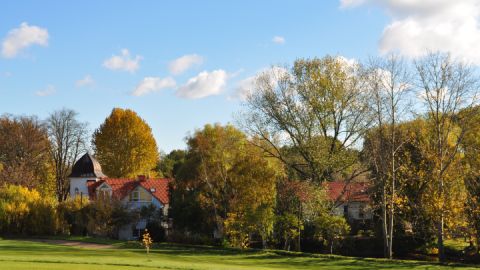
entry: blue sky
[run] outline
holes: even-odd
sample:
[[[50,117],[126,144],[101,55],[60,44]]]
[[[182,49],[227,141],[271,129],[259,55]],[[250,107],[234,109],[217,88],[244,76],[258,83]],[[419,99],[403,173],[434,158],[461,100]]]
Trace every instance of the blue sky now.
[[[51,112],[64,107],[73,109],[79,113],[79,119],[88,122],[91,131],[97,128],[114,107],[133,109],[151,126],[159,148],[164,151],[185,147],[184,139],[187,134],[207,123],[225,123],[233,121],[233,115],[241,109],[241,101],[235,94],[243,80],[272,65],[292,63],[296,58],[323,56],[327,54],[340,55],[349,58],[363,59],[390,50],[398,50],[408,56],[408,48],[395,47],[395,39],[386,35],[395,22],[424,16],[415,12],[425,7],[402,7],[402,0],[390,0],[378,5],[375,0],[311,1],[68,1],[16,1],[4,1],[0,10],[0,37],[2,44],[0,59],[0,114],[37,115],[43,119]]]

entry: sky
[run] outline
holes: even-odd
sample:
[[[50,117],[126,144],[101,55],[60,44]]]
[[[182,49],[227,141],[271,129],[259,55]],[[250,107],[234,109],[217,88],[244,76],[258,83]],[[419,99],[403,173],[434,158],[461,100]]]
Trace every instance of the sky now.
[[[185,137],[208,123],[234,123],[235,116],[242,108],[244,93],[248,90],[255,75],[273,65],[287,65],[299,58],[321,57],[330,54],[360,60],[393,52],[412,58],[419,57],[428,50],[451,52],[454,57],[480,65],[480,29],[479,25],[480,0],[361,0],[321,1],[315,0],[213,1],[85,1],[3,1],[0,11],[0,114],[35,115],[44,120],[51,112],[64,108],[76,110],[79,121],[88,122],[91,133],[100,125],[115,107],[132,109],[150,125],[160,150],[167,152],[174,149],[185,149]]]

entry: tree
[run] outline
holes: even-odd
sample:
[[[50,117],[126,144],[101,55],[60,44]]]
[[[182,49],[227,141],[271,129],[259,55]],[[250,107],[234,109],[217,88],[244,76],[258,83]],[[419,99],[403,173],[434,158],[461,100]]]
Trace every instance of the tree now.
[[[67,198],[69,191],[69,182],[67,178],[68,174],[71,170],[72,166],[81,154],[86,151],[87,133],[87,124],[80,122],[76,119],[77,114],[75,111],[67,109],[60,110],[50,114],[46,121],[46,125],[49,139],[51,145],[50,150],[50,154],[54,162],[56,189],[56,193],[58,201],[62,201]]]
[[[316,225],[316,236],[324,240],[328,243],[330,254],[333,254],[334,246],[338,244],[338,242],[350,232],[350,227],[344,217],[327,214],[324,214],[317,217],[315,221]]]
[[[149,233],[147,229],[145,229],[143,234],[142,237],[142,245],[145,247],[147,255],[148,255],[151,247],[153,243],[153,240],[151,238]]]
[[[132,110],[126,109],[115,108],[110,115],[93,134],[92,144],[97,158],[102,165],[103,170],[109,177],[134,177],[138,175],[152,173],[158,163],[159,157],[157,146],[151,130],[147,123],[142,119]]]
[[[332,204],[327,197],[323,186],[307,181],[291,180],[285,179],[277,183],[276,216],[276,220],[275,231],[276,235],[284,241],[283,248],[289,251],[293,243],[297,251],[301,251],[301,238],[307,236],[302,233],[307,226],[317,228],[316,220],[323,215],[331,215]]]
[[[169,154],[165,155],[165,154],[161,155],[160,161],[158,166],[158,170],[163,176],[164,177],[171,178],[175,178],[181,166],[184,162],[185,161],[186,151],[184,150],[172,150]]]
[[[365,141],[371,144],[363,148],[369,151],[367,155],[369,166],[373,173],[374,184],[378,186],[381,191],[381,215],[384,244],[384,256],[391,259],[393,254],[393,243],[395,206],[397,183],[397,172],[402,165],[400,160],[397,155],[404,142],[397,137],[397,127],[399,122],[406,118],[409,113],[406,109],[408,104],[408,94],[411,89],[411,76],[404,60],[395,55],[391,55],[384,59],[372,59],[369,63],[366,69],[367,87],[371,95],[371,103],[370,107],[372,112],[375,125],[374,129],[370,130],[369,139]]]
[[[266,143],[258,145],[272,156],[277,158],[294,170],[304,179],[308,179],[318,182],[329,180],[336,174],[348,175],[351,179],[360,173],[357,153],[350,150],[361,138],[371,121],[368,113],[367,96],[363,88],[363,81],[358,64],[350,64],[343,58],[327,56],[320,59],[298,59],[290,70],[277,67],[258,76],[246,104],[248,109],[243,118],[243,127],[250,135],[259,137]],[[297,158],[291,159],[281,150],[283,146],[288,146]]]
[[[181,167],[176,183],[185,188],[186,195],[192,195],[208,217],[204,220],[212,220],[215,228],[214,235],[218,238],[228,237],[232,245],[242,246],[248,244],[249,235],[257,233],[265,237],[269,234],[272,221],[264,218],[271,215],[259,215],[260,212],[267,213],[266,208],[272,208],[275,196],[275,182],[280,171],[276,160],[265,158],[262,151],[251,144],[243,133],[230,125],[222,126],[218,125],[207,125],[202,129],[195,132],[187,141],[188,149],[185,164]]]
[[[463,63],[453,61],[449,55],[438,53],[432,53],[415,62],[418,80],[418,85],[422,94],[432,133],[430,140],[435,155],[433,157],[435,162],[432,168],[431,173],[437,186],[438,204],[436,223],[437,223],[437,233],[439,258],[442,262],[445,258],[443,241],[444,237],[445,215],[446,209],[443,202],[445,197],[449,196],[449,191],[446,186],[448,170],[457,156],[459,148],[467,128],[466,121],[471,115],[466,114],[459,116],[460,109],[471,108],[476,102],[478,91],[478,79],[474,74],[473,68]],[[450,147],[449,142],[453,142],[454,148]]]
[[[476,239],[477,253],[480,246],[480,107],[478,106],[470,109],[470,111],[462,111],[460,114],[466,113],[471,115],[467,120],[468,129],[466,130],[464,138],[461,144],[461,150],[464,155],[463,162],[465,169],[465,175],[464,179],[466,188],[468,192],[467,207],[466,213],[467,212],[471,234]],[[475,111],[473,115],[471,111]]]
[[[35,117],[26,117],[28,116],[16,117],[7,115],[0,117],[0,168],[0,183],[7,183],[26,186],[26,187],[39,189],[43,193],[50,193],[51,167],[51,160],[48,154],[50,147],[45,126]]]

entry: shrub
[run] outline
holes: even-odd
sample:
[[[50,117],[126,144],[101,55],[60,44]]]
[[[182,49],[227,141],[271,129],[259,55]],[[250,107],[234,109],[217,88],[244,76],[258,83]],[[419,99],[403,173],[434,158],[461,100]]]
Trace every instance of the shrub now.
[[[150,236],[153,240],[155,242],[161,242],[165,241],[165,230],[161,225],[159,222],[151,221],[149,223],[148,221],[146,228],[150,234]]]
[[[138,221],[138,212],[128,210],[120,201],[116,199],[101,193],[99,193],[96,199],[89,204],[87,210],[87,219],[88,217],[87,227],[88,233],[92,235],[106,237],[110,237],[114,238],[118,236],[118,231],[121,226]]]
[[[4,234],[40,235],[48,235],[55,234],[63,230],[62,223],[57,210],[57,202],[54,198],[46,197],[42,197],[39,192],[34,189],[29,189],[25,187],[14,185],[6,185],[0,188],[0,231]]]
[[[59,213],[61,217],[66,224],[66,233],[76,235],[86,235],[87,231],[88,218],[87,214],[87,210],[89,203],[88,198],[77,197],[74,199],[68,199],[60,203],[58,207]]]

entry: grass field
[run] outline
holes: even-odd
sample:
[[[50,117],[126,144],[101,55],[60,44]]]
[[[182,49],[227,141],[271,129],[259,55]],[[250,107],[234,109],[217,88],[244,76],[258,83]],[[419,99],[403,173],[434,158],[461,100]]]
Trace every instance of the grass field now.
[[[473,266],[447,265],[410,261],[389,261],[378,259],[363,259],[344,257],[313,256],[294,254],[280,254],[270,251],[244,251],[216,248],[167,245],[161,245],[147,256],[143,250],[119,248],[109,249],[90,249],[16,240],[0,240],[0,269],[12,270],[19,269],[42,269],[48,270],[60,269],[77,270],[117,269],[121,270],[132,269],[276,269],[318,269],[323,270],[348,269],[355,270],[378,269],[454,269],[480,269]]]

